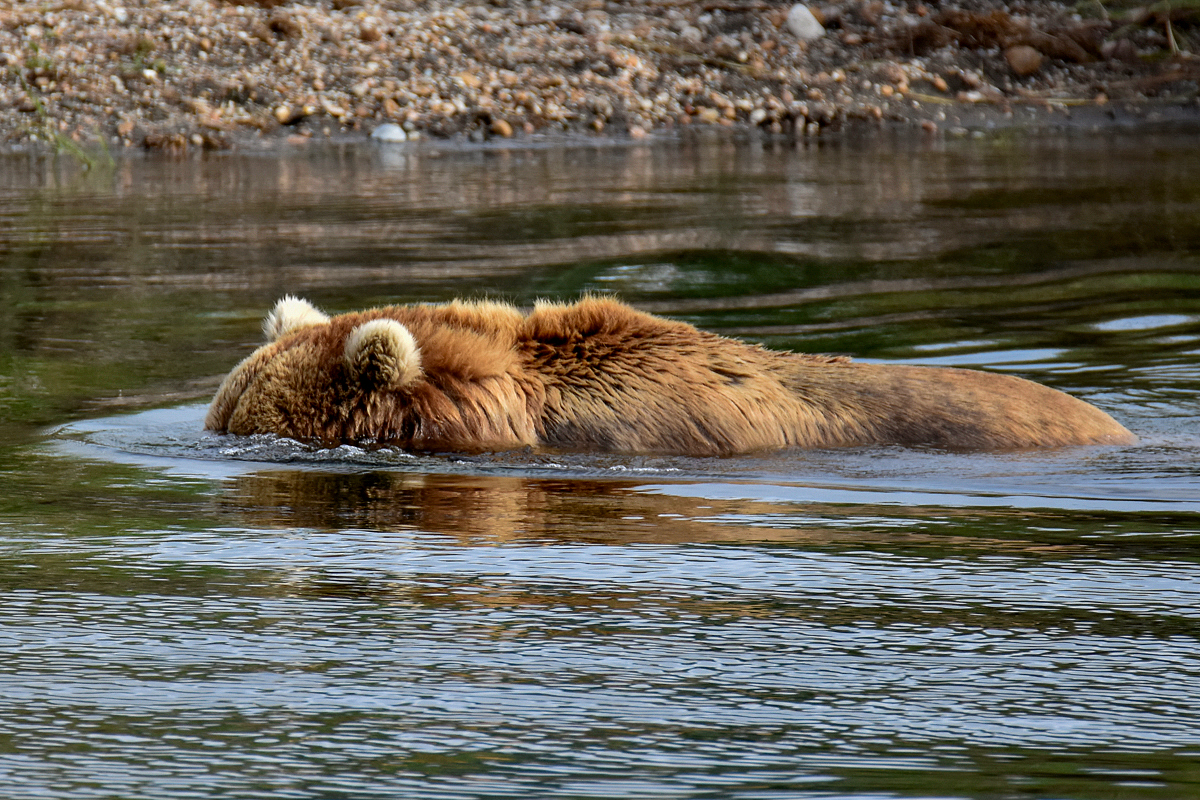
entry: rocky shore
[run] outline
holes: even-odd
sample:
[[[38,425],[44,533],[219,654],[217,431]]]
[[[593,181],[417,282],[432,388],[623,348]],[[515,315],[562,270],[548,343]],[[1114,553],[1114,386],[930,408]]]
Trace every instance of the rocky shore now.
[[[842,0],[804,5],[766,0],[316,0],[224,2],[217,0],[15,0],[0,11],[0,147],[40,142],[63,148],[227,148],[261,141],[300,144],[313,138],[374,135],[378,138],[460,137],[473,141],[553,134],[635,137],[691,126],[739,127],[782,136],[811,137],[858,125],[900,124],[937,132],[976,125],[1084,123],[1200,117],[1200,2],[1050,2]]]

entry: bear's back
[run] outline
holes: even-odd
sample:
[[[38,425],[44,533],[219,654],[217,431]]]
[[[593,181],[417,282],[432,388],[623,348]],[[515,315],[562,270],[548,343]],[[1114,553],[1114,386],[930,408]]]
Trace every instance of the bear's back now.
[[[539,377],[545,388],[545,403],[537,431],[544,445],[563,449],[713,455],[807,445],[812,441],[841,441],[851,437],[844,420],[822,420],[780,381],[798,363],[820,366],[843,363],[845,359],[775,352],[700,330],[691,325],[645,314],[608,298],[587,298],[573,305],[541,304],[528,316],[517,337],[526,372]],[[820,432],[821,424],[836,430]]]

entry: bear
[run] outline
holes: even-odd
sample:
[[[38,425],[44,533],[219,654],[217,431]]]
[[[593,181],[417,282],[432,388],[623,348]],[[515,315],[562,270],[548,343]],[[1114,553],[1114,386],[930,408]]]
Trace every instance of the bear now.
[[[709,333],[686,323],[644,313],[608,296],[587,296],[571,304],[539,302],[528,314],[502,302],[474,301],[392,306],[329,317],[306,301],[290,296],[281,299],[264,321],[265,342],[226,376],[208,410],[204,427],[218,433],[269,434],[331,446],[346,443],[387,445],[420,452],[480,452],[516,449],[694,456],[727,456],[785,449],[885,445],[918,446],[957,450],[1007,450],[1074,445],[1124,445],[1137,441],[1133,434],[1100,409],[1064,393],[1021,378],[966,369],[859,363],[847,358],[778,351]]]

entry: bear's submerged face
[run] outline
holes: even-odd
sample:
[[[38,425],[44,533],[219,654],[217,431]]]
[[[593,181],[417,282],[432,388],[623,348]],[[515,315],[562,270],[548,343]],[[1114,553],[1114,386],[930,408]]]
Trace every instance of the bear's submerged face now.
[[[206,429],[242,435],[271,434],[329,445],[347,442],[396,444],[411,449],[458,450],[504,449],[534,443],[528,424],[521,425],[525,405],[513,376],[513,347],[502,332],[513,327],[514,310],[493,304],[463,304],[441,307],[442,315],[428,313],[436,307],[392,307],[330,318],[305,301],[286,296],[263,321],[266,343],[235,367],[222,384],[210,406],[205,423]],[[423,337],[420,346],[413,332]]]
[[[345,438],[345,424],[354,405],[370,404],[372,395],[392,393],[416,382],[421,375],[420,353],[410,332],[399,322],[385,318],[369,319],[356,325],[338,324],[306,302],[288,296],[268,315],[263,326],[267,342],[236,367],[226,379],[210,407],[205,427],[240,434],[270,433],[300,439],[334,442]]]
[[[1087,444],[1130,444],[1137,438],[1097,407],[1047,387],[1015,377],[961,369],[858,364],[845,359],[772,351],[637,311],[610,298],[586,298],[569,306],[544,302],[527,315],[508,305],[485,302],[386,307],[329,318],[302,299],[287,297],[263,321],[267,341],[229,373],[211,404],[204,426],[220,433],[277,435],[329,445],[381,443],[419,451],[482,451],[520,448],[709,456],[781,449],[887,444],[926,445],[951,449],[1008,449]]]

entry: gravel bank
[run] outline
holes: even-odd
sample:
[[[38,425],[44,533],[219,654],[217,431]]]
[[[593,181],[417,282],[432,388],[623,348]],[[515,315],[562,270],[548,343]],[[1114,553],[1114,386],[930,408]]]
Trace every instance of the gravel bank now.
[[[800,138],[854,125],[905,124],[935,132],[963,126],[1200,117],[1200,4],[1193,0],[1139,7],[1090,0],[1076,4],[971,0],[958,4],[853,0],[810,5],[811,17],[784,1],[597,0],[532,2],[463,0],[261,0],[240,5],[212,0],[17,0],[0,10],[0,142],[10,147],[32,142],[117,147],[216,148],[321,137],[391,132],[394,137],[516,138],[557,133],[639,137],[684,126],[740,126]]]

